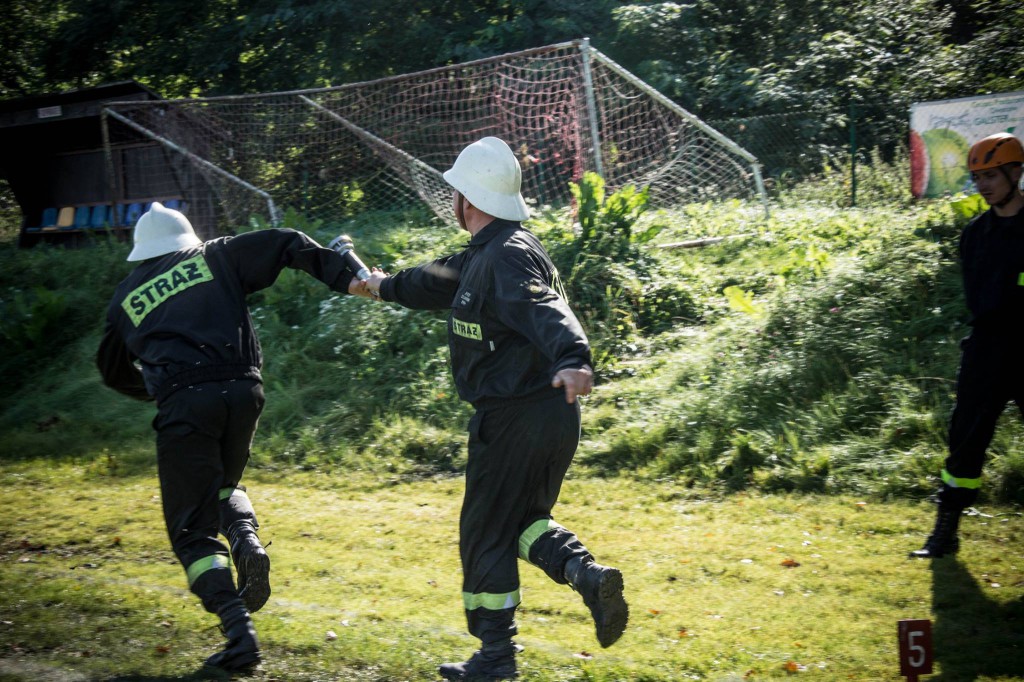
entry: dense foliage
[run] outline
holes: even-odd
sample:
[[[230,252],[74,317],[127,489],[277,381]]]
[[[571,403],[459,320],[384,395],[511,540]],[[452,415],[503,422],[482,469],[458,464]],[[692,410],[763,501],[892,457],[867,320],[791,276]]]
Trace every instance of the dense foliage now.
[[[395,0],[385,3],[360,0],[91,0],[9,0],[0,21],[0,99],[135,78],[168,97],[263,92],[335,85],[414,71],[583,37],[674,99],[705,118],[771,113],[798,108],[834,109],[837,104],[866,100],[902,102],[1024,89],[1024,64],[1014,59],[1024,27],[1024,6],[999,0],[870,0],[854,3],[831,0],[757,0],[629,3],[621,0]]]
[[[573,188],[577,212],[546,211],[532,221],[559,267],[565,288],[592,337],[602,384],[589,404],[582,461],[599,473],[627,470],[704,485],[921,494],[930,488],[941,457],[964,312],[951,248],[964,218],[945,204],[911,204],[906,159],[889,150],[858,171],[857,210],[847,210],[851,175],[839,160],[809,181],[777,183],[771,220],[756,205],[692,205],[671,213],[651,213],[642,187],[607,193],[595,175]],[[170,98],[335,86],[589,36],[595,46],[683,105],[708,119],[802,110],[831,112],[852,102],[891,101],[902,122],[909,101],[1024,89],[1024,62],[1013,60],[1024,25],[1024,5],[994,0],[947,0],[622,2],[618,0],[459,0],[371,2],[363,0],[54,0],[10,0],[0,20],[0,97],[7,98],[134,78]],[[317,468],[337,465],[407,473],[460,468],[467,408],[455,397],[448,373],[444,317],[335,296],[306,276],[286,272],[274,287],[252,298],[253,312],[265,345],[268,404],[256,450],[256,466]],[[127,269],[122,244],[99,243],[77,252],[50,247],[18,252],[5,226],[0,253],[0,371],[5,379],[0,425],[6,456],[92,456],[106,449],[112,459],[149,451],[151,405],[125,400],[100,385],[93,363],[105,301]],[[347,224],[366,260],[393,270],[456,248],[462,237],[423,215],[395,215],[388,231]],[[993,449],[991,494],[1020,500],[1024,463],[1014,446],[1023,432],[1015,421],[1001,430]],[[328,241],[338,230],[290,213],[285,223]],[[659,244],[706,238],[721,241],[703,249],[662,248]],[[6,198],[0,222],[16,220]]]
[[[547,244],[562,273],[562,282],[592,339],[600,382],[585,411],[581,471],[672,478],[696,486],[925,495],[931,490],[942,459],[960,338],[967,330],[954,249],[959,229],[973,208],[942,202],[912,206],[906,200],[905,166],[879,163],[867,179],[864,209],[836,209],[832,195],[842,192],[841,183],[829,177],[782,197],[767,220],[758,204],[695,204],[673,213],[648,211],[645,192],[630,186],[610,195],[592,174],[574,188],[579,210],[541,212],[528,224]],[[274,286],[250,298],[266,354],[267,407],[255,448],[255,467],[364,470],[404,476],[461,470],[468,408],[456,397],[449,374],[445,314],[415,311],[334,294],[305,274],[285,271]],[[9,242],[0,252],[0,352],[7,389],[0,401],[0,435],[7,457],[96,456],[133,466],[150,466],[152,404],[133,402],[101,386],[93,361],[106,300],[129,266],[123,259],[125,245],[99,242],[92,249],[18,251]],[[391,229],[370,231],[356,222],[346,225],[366,262],[394,270],[458,249],[465,237],[423,216],[395,216]],[[1007,420],[992,447],[987,495],[1021,502],[1024,462],[1016,445],[1024,435],[1019,420]],[[289,213],[285,222],[326,241],[338,230]],[[705,248],[672,247],[699,241]]]

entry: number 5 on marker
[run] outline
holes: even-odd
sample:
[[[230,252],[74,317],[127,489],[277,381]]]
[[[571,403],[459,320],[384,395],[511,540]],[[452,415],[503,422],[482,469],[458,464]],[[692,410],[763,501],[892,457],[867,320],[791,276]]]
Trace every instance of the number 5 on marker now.
[[[919,675],[932,673],[932,664],[933,660],[931,622],[927,620],[900,620],[898,624],[898,631],[900,666],[900,674],[907,677],[909,682],[916,682]]]

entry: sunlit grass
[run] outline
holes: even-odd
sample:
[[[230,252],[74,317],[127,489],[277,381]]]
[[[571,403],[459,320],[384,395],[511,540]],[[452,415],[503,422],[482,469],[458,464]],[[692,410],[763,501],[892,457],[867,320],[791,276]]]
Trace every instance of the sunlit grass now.
[[[959,560],[930,563],[906,560],[906,552],[919,546],[931,523],[931,505],[810,495],[703,495],[671,481],[569,479],[555,514],[559,521],[576,532],[600,560],[623,569],[632,613],[630,627],[620,643],[604,651],[595,642],[587,611],[575,594],[521,563],[524,600],[519,616],[522,673],[527,680],[722,680],[787,678],[791,667],[812,680],[897,680],[896,622],[906,617],[935,620],[937,669],[946,679],[1017,680],[1024,657],[1017,629],[1024,618],[1024,520],[1018,510],[987,507],[963,522],[964,548]],[[464,631],[456,529],[462,489],[459,476],[406,482],[376,476],[300,473],[283,477],[257,471],[247,480],[273,557],[273,596],[255,619],[266,654],[264,677],[283,680],[432,680],[437,664],[469,656],[476,644]],[[188,675],[221,644],[214,620],[187,591],[163,529],[157,483],[153,476],[113,477],[93,466],[26,463],[3,467],[0,484],[0,679],[31,679],[42,670],[97,679]],[[957,645],[963,635],[972,638],[971,652]]]

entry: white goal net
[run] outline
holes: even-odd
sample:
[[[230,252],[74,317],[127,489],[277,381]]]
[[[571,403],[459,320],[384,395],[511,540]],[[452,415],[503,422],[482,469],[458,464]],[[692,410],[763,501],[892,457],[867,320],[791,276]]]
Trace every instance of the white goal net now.
[[[569,182],[578,182],[586,171],[598,172],[611,190],[630,184],[649,188],[654,207],[733,198],[764,199],[759,165],[755,157],[633,76],[582,40],[404,75],[324,89],[217,98],[111,103],[104,112],[103,121],[110,181],[119,202],[161,200],[178,201],[203,237],[238,231],[257,213],[275,225],[284,211],[292,209],[311,219],[339,225],[354,217],[395,221],[396,213],[431,214],[452,222],[451,193],[441,176],[464,146],[489,134],[508,141],[523,165],[523,195],[540,205],[562,206],[571,202]]]

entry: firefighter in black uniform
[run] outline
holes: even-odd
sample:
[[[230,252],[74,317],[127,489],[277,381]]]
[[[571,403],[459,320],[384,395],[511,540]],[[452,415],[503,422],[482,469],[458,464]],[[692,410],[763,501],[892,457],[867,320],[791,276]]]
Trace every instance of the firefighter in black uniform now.
[[[973,331],[961,342],[962,354],[957,377],[957,394],[949,431],[949,453],[941,473],[942,483],[935,527],[922,549],[911,552],[911,558],[938,558],[956,553],[959,548],[958,528],[962,512],[977,500],[986,450],[992,439],[998,419],[1009,400],[1013,400],[1024,415],[1024,358],[1019,349],[1024,330],[1024,196],[1017,186],[1022,182],[1023,147],[1019,139],[1008,133],[997,133],[978,141],[968,153],[968,167],[979,192],[991,207],[968,225],[961,236],[960,245],[964,290]]]
[[[463,571],[463,600],[470,633],[481,640],[482,646],[468,661],[441,665],[440,674],[451,681],[504,679],[516,676],[514,611],[520,602],[518,558],[540,567],[553,581],[574,587],[591,611],[600,645],[608,647],[621,637],[629,617],[620,570],[599,565],[575,534],[553,521],[551,512],[580,438],[580,396],[590,394],[593,377],[588,339],[572,311],[553,287],[558,275],[539,239],[519,225],[529,215],[520,191],[522,170],[511,149],[500,139],[487,137],[465,148],[443,178],[454,188],[453,207],[460,226],[472,236],[465,251],[387,276],[376,268],[366,282],[353,282],[351,293],[395,302],[413,309],[450,309],[448,337],[454,378],[460,397],[477,408],[470,422],[465,496],[460,518],[460,552]]]
[[[134,398],[156,401],[155,429],[163,511],[173,550],[183,565],[191,591],[199,597],[207,611],[218,614],[228,644],[208,659],[206,665],[229,672],[245,671],[257,665],[261,654],[250,614],[262,607],[270,596],[269,558],[255,533],[259,526],[244,487],[239,485],[264,401],[261,379],[262,352],[245,302],[246,295],[272,285],[284,267],[303,270],[337,291],[347,291],[353,276],[342,257],[295,230],[271,229],[201,242],[184,214],[155,203],[137,222],[129,261],[141,261],[117,289],[108,309],[106,328],[96,360],[106,385]],[[238,590],[233,582],[228,562],[229,552],[238,573]],[[230,541],[230,551],[217,539],[220,532]]]

